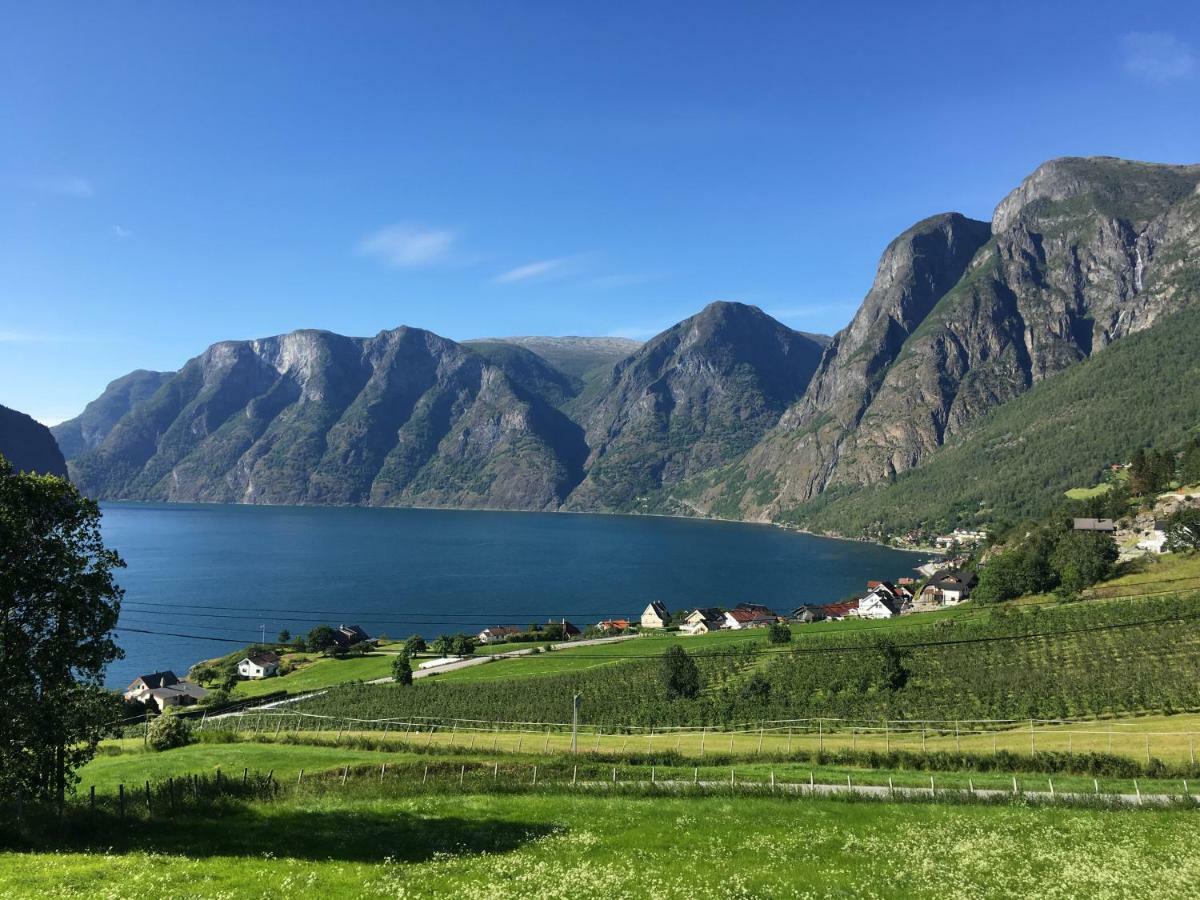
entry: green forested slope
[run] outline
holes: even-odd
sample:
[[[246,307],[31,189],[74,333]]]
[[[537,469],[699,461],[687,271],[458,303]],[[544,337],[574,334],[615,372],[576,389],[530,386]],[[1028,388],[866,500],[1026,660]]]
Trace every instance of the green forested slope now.
[[[995,523],[1047,512],[1065,490],[1094,482],[1108,463],[1125,462],[1137,446],[1178,446],[1200,423],[1200,308],[1189,308],[1159,322],[1155,327],[1119,341],[1085,361],[1038,384],[1027,393],[987,414],[964,438],[941,449],[926,465],[899,475],[893,483],[852,491],[831,491],[812,502],[792,508],[783,518],[811,528],[846,533],[895,533],[922,526],[938,529],[975,522]]]

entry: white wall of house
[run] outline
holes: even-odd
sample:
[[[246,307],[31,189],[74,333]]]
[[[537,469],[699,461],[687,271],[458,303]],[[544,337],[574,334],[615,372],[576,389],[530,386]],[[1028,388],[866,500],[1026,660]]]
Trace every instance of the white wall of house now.
[[[278,669],[277,665],[262,666],[248,659],[243,659],[238,666],[238,672],[242,677],[254,679],[266,677],[276,673]]]
[[[654,609],[653,605],[648,605],[641,615],[640,622],[642,628],[660,628],[665,627],[666,623]]]
[[[859,618],[876,619],[892,618],[895,614],[883,601],[877,593],[871,592],[859,602],[858,613]]]

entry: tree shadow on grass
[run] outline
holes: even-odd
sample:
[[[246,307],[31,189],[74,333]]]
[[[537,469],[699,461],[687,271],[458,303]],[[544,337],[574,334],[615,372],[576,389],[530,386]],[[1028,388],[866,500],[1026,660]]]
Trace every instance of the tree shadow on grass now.
[[[195,858],[222,856],[272,857],[357,862],[420,862],[443,856],[505,853],[564,829],[553,824],[482,818],[425,817],[397,811],[349,810],[271,810],[265,815],[252,807],[230,806],[201,813],[193,812],[173,818],[136,819],[123,822],[108,813],[81,814],[54,828],[47,828],[15,840],[0,840],[0,844],[16,850],[127,853],[148,852]]]

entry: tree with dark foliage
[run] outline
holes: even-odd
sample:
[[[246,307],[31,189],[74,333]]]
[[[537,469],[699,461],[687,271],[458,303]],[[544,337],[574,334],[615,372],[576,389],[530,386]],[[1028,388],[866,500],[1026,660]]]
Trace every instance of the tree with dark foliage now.
[[[114,580],[114,570],[125,566],[119,556],[102,543],[99,506],[62,478],[14,473],[11,465],[0,456],[0,797],[24,796],[63,804],[67,789],[76,783],[75,771],[91,758],[108,725],[120,715],[120,702],[102,687],[106,665],[124,655],[113,639],[123,593]]]
[[[666,652],[663,657],[661,672],[662,682],[669,698],[693,699],[699,695],[701,688],[701,680],[698,666],[681,646],[673,645]]]

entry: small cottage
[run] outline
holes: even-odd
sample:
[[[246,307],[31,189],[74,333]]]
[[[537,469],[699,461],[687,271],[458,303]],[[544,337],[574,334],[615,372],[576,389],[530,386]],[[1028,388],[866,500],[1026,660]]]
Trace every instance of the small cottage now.
[[[238,673],[241,677],[249,679],[258,679],[278,675],[281,659],[275,652],[265,651],[252,653],[240,661],[237,667]]]

